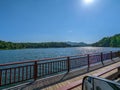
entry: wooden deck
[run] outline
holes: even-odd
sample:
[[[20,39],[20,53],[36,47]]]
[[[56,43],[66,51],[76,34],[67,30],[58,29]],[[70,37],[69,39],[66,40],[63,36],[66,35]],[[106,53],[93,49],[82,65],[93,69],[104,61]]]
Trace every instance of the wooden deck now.
[[[120,62],[117,62],[113,64],[99,69],[95,70],[85,74],[79,76],[65,81],[54,85],[48,87],[41,90],[69,90],[67,89],[74,90],[81,90],[81,86],[83,77],[88,75],[99,76],[103,78],[109,77],[107,76],[114,74],[112,73],[118,72],[117,67],[119,67],[120,66]],[[77,85],[79,87],[72,88]]]

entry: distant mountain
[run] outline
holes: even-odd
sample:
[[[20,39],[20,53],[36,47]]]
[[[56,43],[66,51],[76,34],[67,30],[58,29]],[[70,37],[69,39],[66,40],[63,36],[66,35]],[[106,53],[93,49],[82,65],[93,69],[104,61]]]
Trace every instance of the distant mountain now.
[[[87,44],[83,42],[78,42],[80,43],[76,42],[50,42],[36,43],[20,43],[8,42],[0,40],[0,49],[14,49],[29,48],[53,48],[57,47],[55,48],[62,47],[77,47],[90,46],[105,47],[120,47],[120,34],[116,34],[116,35],[109,37],[105,37],[98,41],[98,42],[91,44]]]
[[[65,42],[68,44],[74,47],[79,46],[87,46],[89,45],[83,42],[78,42],[80,43],[74,42]]]
[[[120,34],[116,34],[116,35],[109,37],[105,37],[100,40],[97,42],[92,44],[92,46],[103,47],[120,47]]]
[[[87,44],[82,42],[78,43],[74,42],[50,42],[36,43],[28,43],[30,42],[26,43],[20,43],[8,42],[0,40],[0,49],[15,49],[28,48],[53,48],[66,47],[72,47],[83,46],[87,46]]]

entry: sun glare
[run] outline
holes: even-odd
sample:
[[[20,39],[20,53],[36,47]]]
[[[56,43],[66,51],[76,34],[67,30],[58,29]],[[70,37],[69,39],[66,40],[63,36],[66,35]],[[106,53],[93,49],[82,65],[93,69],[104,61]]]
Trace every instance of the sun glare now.
[[[86,4],[90,4],[94,2],[94,0],[84,0],[82,1]]]

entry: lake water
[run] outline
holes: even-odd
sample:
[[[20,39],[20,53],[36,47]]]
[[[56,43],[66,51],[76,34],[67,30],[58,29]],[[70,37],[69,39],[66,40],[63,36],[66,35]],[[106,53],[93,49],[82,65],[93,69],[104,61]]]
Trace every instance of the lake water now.
[[[103,52],[116,51],[120,50],[120,48],[114,48],[98,47],[73,47],[69,48],[47,48],[31,49],[25,49],[9,50],[0,50],[0,63],[16,62],[20,61],[31,60],[36,60],[44,58],[50,58],[64,56],[68,56],[82,54],[87,54],[96,53]]]

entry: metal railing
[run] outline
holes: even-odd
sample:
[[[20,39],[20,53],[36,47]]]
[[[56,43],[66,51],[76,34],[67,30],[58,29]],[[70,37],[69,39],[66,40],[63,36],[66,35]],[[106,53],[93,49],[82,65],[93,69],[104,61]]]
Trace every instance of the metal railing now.
[[[109,59],[109,60],[120,56],[120,52],[119,51],[117,52],[112,52],[112,51],[108,53],[91,54],[84,55],[80,55],[65,57],[54,58],[38,60],[30,61],[19,62],[3,64],[0,64],[0,86],[2,86],[12,84],[29,80],[36,80],[36,79],[45,77],[56,74],[64,72],[68,72],[73,69],[79,68],[85,66],[87,66],[89,70],[91,64],[93,64],[101,62],[103,65],[104,63],[104,61]]]

